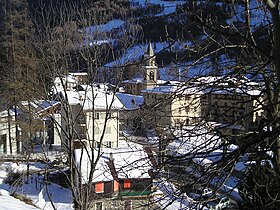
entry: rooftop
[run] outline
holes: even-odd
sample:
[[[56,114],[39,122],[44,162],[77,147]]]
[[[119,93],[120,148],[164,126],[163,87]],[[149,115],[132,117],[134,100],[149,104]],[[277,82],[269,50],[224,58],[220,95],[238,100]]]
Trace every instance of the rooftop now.
[[[123,109],[128,110],[132,110],[140,108],[140,107],[144,102],[144,98],[143,96],[127,94],[125,93],[116,93],[117,98],[118,98],[123,105]]]
[[[119,144],[119,148],[112,149],[110,148],[103,148],[101,152],[100,157],[96,166],[93,177],[93,182],[108,181],[114,180],[113,176],[108,165],[109,160],[113,158],[113,162],[116,169],[117,176],[119,179],[130,178],[150,178],[148,171],[152,167],[147,154],[144,151],[142,145],[137,144],[132,142],[120,141]],[[91,154],[87,154],[85,150],[80,149],[76,149],[75,152],[76,163],[78,167],[76,168],[81,168],[82,180],[83,183],[87,183],[88,181],[90,169],[90,161],[93,161]],[[98,151],[93,150],[95,159],[98,155]]]

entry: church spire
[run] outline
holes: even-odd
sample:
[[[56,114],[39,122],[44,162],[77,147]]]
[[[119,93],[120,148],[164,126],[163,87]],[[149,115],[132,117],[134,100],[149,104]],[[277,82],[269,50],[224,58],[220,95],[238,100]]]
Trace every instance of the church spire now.
[[[149,42],[146,54],[150,57],[153,57],[154,55],[154,53],[151,42]]]
[[[144,62],[145,60],[144,65],[147,66],[151,66],[155,67],[156,66],[155,59],[154,50],[153,50],[151,42],[149,42],[146,53],[145,52],[144,58]]]

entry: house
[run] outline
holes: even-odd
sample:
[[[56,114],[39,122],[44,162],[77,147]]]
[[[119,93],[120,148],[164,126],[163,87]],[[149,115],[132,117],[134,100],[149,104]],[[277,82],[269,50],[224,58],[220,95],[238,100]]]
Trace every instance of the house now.
[[[34,152],[34,145],[44,145],[61,147],[61,137],[59,132],[61,119],[60,114],[60,103],[56,101],[35,100],[33,101],[23,101],[19,102],[16,109],[3,110],[0,114],[0,136],[1,140],[0,145],[0,154],[4,154],[11,155],[32,152]]]
[[[80,85],[78,89],[69,90],[57,92],[57,96],[62,102],[62,138],[65,145],[76,142],[78,147],[82,142],[91,147],[105,147],[114,148],[118,146],[119,134],[119,112],[123,105],[116,96],[114,92],[99,84],[97,85],[93,83],[89,85]]]
[[[149,43],[146,53],[144,55],[144,59],[142,67],[144,71],[144,75],[143,78],[134,78],[130,80],[126,80],[122,82],[122,84],[126,93],[136,95],[140,95],[142,90],[153,88],[166,82],[167,81],[160,80],[160,77],[158,68],[155,61],[155,57],[153,49],[151,43]]]
[[[255,129],[258,125],[263,114],[263,107],[264,105],[259,102],[264,100],[260,89],[247,81],[239,84],[240,80],[230,78],[208,77],[193,78],[193,80],[186,82],[178,82],[174,81],[161,86],[155,87],[151,89],[143,90],[144,101],[146,110],[145,116],[148,116],[148,124],[154,123],[157,126],[176,126],[193,125],[199,122],[206,121],[216,122],[226,124],[235,125],[239,125],[246,129]],[[245,83],[248,86],[241,86]]]
[[[144,116],[146,116],[146,124],[156,126],[164,126],[162,127],[176,126],[191,125],[197,123],[201,118],[201,109],[202,111],[201,97],[203,93],[197,88],[185,88],[184,83],[178,82],[171,82],[168,84],[164,85],[151,89],[143,90],[144,102],[145,103],[143,107],[146,110]]]
[[[91,210],[112,209],[127,210],[140,209],[144,210],[152,208],[152,181],[151,172],[152,166],[148,157],[141,145],[134,143],[121,140],[119,148],[110,149],[104,147],[99,155],[97,149],[93,151],[95,159],[91,154],[87,154],[84,149],[76,149],[75,152],[76,168],[80,171],[76,174],[81,174],[77,178],[78,184],[87,185],[87,189],[91,188]],[[92,161],[95,161],[97,157],[100,157],[94,169],[90,167]],[[89,180],[89,174],[93,170],[92,180]]]
[[[17,139],[16,136],[16,127],[14,121],[15,123],[15,112],[12,110],[5,110],[0,112],[0,153],[1,155],[6,154],[16,154],[21,152],[21,145]]]
[[[134,95],[123,93],[116,93],[116,97],[119,99],[123,106],[121,110],[120,111],[119,117],[120,125],[120,131],[121,133],[125,133],[127,132],[136,134],[140,133],[142,129],[141,108],[144,102],[144,97],[139,95]]]
[[[202,88],[203,94],[201,102],[203,106],[202,107],[202,115],[205,120],[210,122],[212,121],[224,124],[223,125],[223,130],[230,127],[238,132],[242,130],[253,130],[257,128],[260,122],[262,117],[265,115],[264,111],[265,101],[265,97],[261,90],[263,88],[257,83],[251,81],[245,77],[240,78],[224,77],[202,77],[195,80],[195,82],[191,84],[194,85],[195,84]],[[240,126],[240,129],[236,129]],[[226,126],[224,125],[229,124]]]
[[[88,84],[89,82],[89,76],[87,72],[71,72],[70,71],[69,76],[72,76],[78,85],[79,84]]]

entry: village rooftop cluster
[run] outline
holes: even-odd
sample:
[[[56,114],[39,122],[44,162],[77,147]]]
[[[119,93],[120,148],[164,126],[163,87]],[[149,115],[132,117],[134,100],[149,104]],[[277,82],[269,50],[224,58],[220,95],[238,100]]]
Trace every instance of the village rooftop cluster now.
[[[145,73],[142,78],[123,81],[121,87],[110,84],[94,83],[88,79],[88,73],[72,73],[55,78],[51,94],[54,100],[22,101],[15,109],[3,110],[0,114],[0,154],[7,157],[26,155],[38,152],[45,152],[51,154],[63,151],[67,148],[73,148],[77,169],[81,175],[80,184],[87,184],[91,168],[89,166],[92,161],[98,160],[91,182],[94,187],[93,209],[100,210],[111,205],[115,208],[124,206],[131,210],[144,204],[148,206],[152,204],[154,171],[160,164],[150,146],[138,144],[147,138],[147,131],[153,131],[156,137],[160,138],[166,128],[172,129],[177,132],[185,130],[193,126],[199,126],[215,136],[217,140],[225,136],[235,137],[244,132],[257,130],[267,112],[262,108],[265,106],[266,96],[262,91],[262,84],[251,80],[245,77],[228,77],[208,76],[196,77],[182,81],[165,81],[160,79],[158,68],[155,61],[155,54],[150,43],[145,54],[142,67]],[[99,160],[97,154],[101,154]],[[70,133],[69,129],[75,131]],[[169,144],[169,149],[173,147]],[[108,203],[109,198],[112,202]]]

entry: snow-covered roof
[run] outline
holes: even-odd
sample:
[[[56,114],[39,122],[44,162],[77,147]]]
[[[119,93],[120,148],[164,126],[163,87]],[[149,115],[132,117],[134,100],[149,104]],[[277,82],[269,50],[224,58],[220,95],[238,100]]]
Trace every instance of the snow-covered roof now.
[[[123,105],[113,92],[108,91],[108,92],[103,91],[95,89],[94,88],[93,92],[90,86],[88,86],[88,89],[83,91],[62,91],[61,93],[65,99],[67,94],[68,103],[71,105],[76,105],[80,104],[83,108],[85,110],[92,110],[93,105],[95,109],[120,109],[124,106]]]
[[[182,83],[176,83],[178,84],[171,83],[171,84],[159,86],[149,89],[144,90],[141,92],[146,93],[144,92],[149,93],[166,94],[202,94],[202,93],[199,88],[195,87],[187,87]]]
[[[241,131],[243,130],[244,132],[245,128],[241,125],[236,125],[229,123],[231,124],[227,123],[222,123],[210,121],[206,123],[208,126],[220,129],[224,128],[236,130],[241,130]]]
[[[193,78],[193,81],[197,83],[206,84],[224,84],[233,83],[237,83],[241,84],[248,83],[250,80],[244,76],[242,77],[238,77],[238,78],[230,76],[201,76]]]
[[[31,102],[25,101],[20,102],[20,106],[21,105],[24,107],[28,107],[29,110],[30,108],[36,112],[37,113],[39,113],[52,107],[60,104],[60,102],[59,101],[51,100],[50,101],[44,100],[36,100],[32,101],[29,101]]]
[[[261,92],[260,90],[249,90],[245,88],[240,87],[234,88],[220,87],[216,87],[218,88],[208,88],[203,90],[203,92],[208,93],[222,95],[231,95],[248,96],[258,96],[262,93]]]
[[[193,158],[196,155],[192,152],[206,152],[216,146],[220,144],[222,140],[219,136],[211,134],[205,128],[201,127],[200,129],[194,128],[193,128],[189,126],[189,127],[181,131],[178,131],[180,130],[174,132],[175,136],[179,137],[169,144],[167,148],[171,151],[173,155],[179,156],[188,154],[192,156]]]
[[[54,79],[54,83],[57,84],[62,82],[65,83],[65,82],[70,83],[76,83],[75,77],[72,75],[66,75],[68,76],[61,77],[57,77]]]
[[[141,84],[145,81],[144,80],[143,78],[134,78],[129,80],[125,80],[121,83],[127,84],[125,83],[130,84]]]
[[[116,95],[123,105],[123,109],[128,110],[132,110],[140,108],[140,107],[144,102],[144,97],[142,96],[134,95],[123,93],[116,93]]]
[[[199,81],[199,84],[195,82],[191,82],[189,83],[177,81],[170,81],[165,83],[167,84],[162,85],[149,89],[143,90],[142,92],[150,93],[165,94],[187,94],[185,95],[192,94],[207,94],[207,93],[223,95],[230,95],[234,94],[246,96],[258,96],[261,94],[261,90],[259,90],[255,87],[251,86],[247,87],[248,86],[243,86],[231,87],[222,82],[223,77],[216,77],[208,76],[210,77],[205,77],[197,78],[196,81]]]
[[[88,76],[88,73],[86,72],[70,72],[69,75],[76,76]]]
[[[36,100],[32,101],[23,101],[19,102],[17,107],[16,110],[13,108],[9,109],[9,115],[14,117],[16,112],[18,115],[27,113],[26,112],[26,111],[30,111],[34,114],[39,114],[45,110],[47,110],[50,108],[60,104],[60,102],[58,101],[50,100],[52,101],[42,100]],[[4,110],[0,112],[0,117],[8,117],[8,111],[6,110]]]
[[[4,110],[0,112],[0,116],[1,118],[8,117],[8,111],[6,110]],[[10,117],[11,116],[15,116],[15,113],[13,109],[10,109],[9,112]]]
[[[108,163],[111,157],[113,158],[113,162],[116,170],[117,176],[119,179],[136,178],[150,178],[148,171],[152,167],[147,154],[144,151],[142,146],[138,144],[124,141],[119,141],[119,148],[112,149],[110,148],[104,148],[102,149],[100,158],[96,166],[93,176],[93,182],[110,181],[114,180],[113,176],[110,170]],[[81,169],[82,179],[82,183],[87,183],[90,170],[90,161],[92,157],[90,153],[89,155],[82,149],[75,149],[75,156],[77,167]],[[96,149],[94,152],[94,157],[96,158],[98,154]]]

